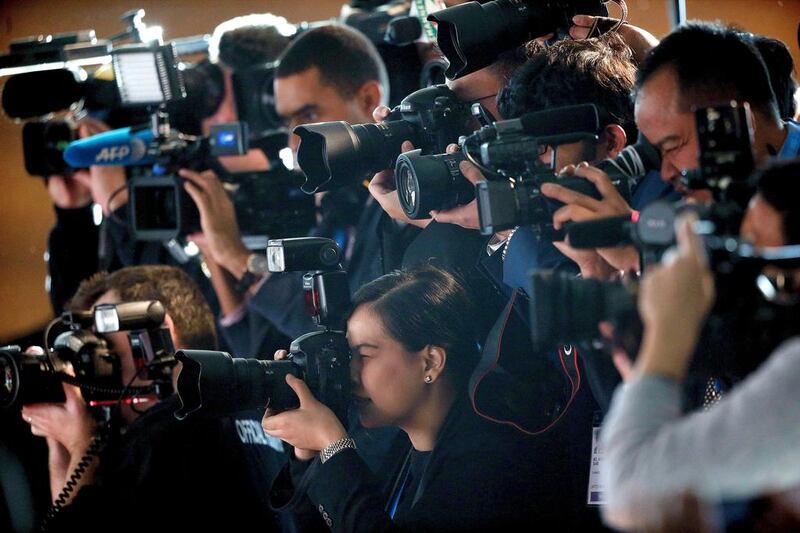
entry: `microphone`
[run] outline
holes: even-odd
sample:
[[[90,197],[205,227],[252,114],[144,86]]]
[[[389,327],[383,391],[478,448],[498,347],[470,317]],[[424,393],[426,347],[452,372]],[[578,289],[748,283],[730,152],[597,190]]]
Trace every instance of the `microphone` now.
[[[634,224],[632,215],[624,215],[570,224],[567,228],[568,241],[571,247],[578,249],[589,249],[620,246],[634,243],[632,232]]]
[[[64,161],[73,168],[84,168],[95,165],[110,166],[125,166],[146,165],[155,163],[155,154],[150,152],[150,148],[154,140],[154,135],[149,128],[134,130],[128,127],[102,133],[70,143],[64,152]]]

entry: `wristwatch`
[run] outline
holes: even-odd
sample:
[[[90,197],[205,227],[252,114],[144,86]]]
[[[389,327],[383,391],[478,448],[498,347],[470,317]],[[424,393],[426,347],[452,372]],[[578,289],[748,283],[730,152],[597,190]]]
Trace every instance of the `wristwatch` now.
[[[245,270],[241,278],[237,281],[236,288],[239,293],[244,293],[263,276],[269,272],[268,267],[268,261],[265,254],[256,253],[252,253],[247,258]]]
[[[344,437],[325,446],[320,452],[320,460],[323,464],[337,453],[347,448],[356,449],[355,441],[349,437]]]

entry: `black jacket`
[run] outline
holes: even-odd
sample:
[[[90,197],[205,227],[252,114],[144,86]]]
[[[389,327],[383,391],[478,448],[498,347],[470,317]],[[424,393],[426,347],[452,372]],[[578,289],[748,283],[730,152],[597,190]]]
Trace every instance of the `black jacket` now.
[[[245,530],[257,524],[260,531],[279,531],[278,518],[269,508],[266,495],[270,480],[280,468],[285,456],[275,449],[280,443],[265,436],[256,417],[197,418],[178,421],[172,416],[179,403],[174,396],[153,407],[128,427],[126,434],[111,441],[101,456],[95,483],[82,487],[74,499],[52,522],[52,531],[125,531],[168,530],[178,531]]]
[[[403,531],[487,531],[494,527],[500,530],[555,530],[564,516],[570,499],[567,484],[560,475],[561,453],[557,446],[551,446],[548,437],[529,438],[509,428],[491,423],[477,416],[464,395],[451,409],[440,432],[435,448],[416,470],[418,478],[403,497],[393,521],[387,513],[393,494],[380,486],[356,452],[348,449],[338,453],[323,465],[316,459],[305,469],[286,466],[273,484],[271,502],[278,508],[295,505],[300,508],[309,501],[332,531],[352,532]],[[398,465],[407,454],[397,454]]]

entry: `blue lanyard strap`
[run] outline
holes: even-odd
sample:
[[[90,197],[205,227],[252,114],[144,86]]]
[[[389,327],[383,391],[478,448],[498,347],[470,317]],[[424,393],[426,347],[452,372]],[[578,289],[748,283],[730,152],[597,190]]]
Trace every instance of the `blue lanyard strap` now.
[[[394,494],[389,510],[389,515],[391,519],[394,519],[396,512],[405,490],[406,484],[407,484],[411,469],[411,461],[407,459],[404,464],[399,477],[401,481]]]

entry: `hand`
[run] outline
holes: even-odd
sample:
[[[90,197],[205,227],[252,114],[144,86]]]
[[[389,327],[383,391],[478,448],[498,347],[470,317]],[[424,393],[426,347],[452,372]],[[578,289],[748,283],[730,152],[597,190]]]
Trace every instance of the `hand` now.
[[[678,223],[678,248],[676,253],[666,257],[662,265],[652,268],[646,275],[641,285],[639,297],[639,308],[645,330],[642,349],[637,364],[645,373],[656,373],[679,379],[683,377],[704,320],[714,301],[714,281],[707,265],[707,260],[701,239],[691,228],[697,215],[683,216]]]
[[[110,166],[91,166],[89,170],[89,178],[88,183],[93,201],[102,207],[104,215],[108,215],[123,205],[128,202],[128,194],[124,167]],[[81,139],[111,130],[108,126],[102,122],[89,117],[85,117],[78,122],[78,132]]]
[[[246,269],[247,258],[251,254],[242,241],[233,203],[226,192],[222,183],[213,171],[209,170],[200,173],[181,168],[179,175],[187,180],[183,186],[196,204],[199,212],[202,231],[207,243],[207,249],[210,253],[211,259],[222,266],[238,279],[242,276]]]
[[[583,162],[576,166],[570,165],[562,170],[561,174],[572,175],[585,178],[594,184],[603,199],[598,200],[554,183],[547,183],[542,185],[542,192],[545,196],[558,200],[565,204],[554,213],[553,222],[555,228],[560,229],[569,221],[577,222],[625,215],[629,216],[632,212],[631,208],[617,190],[606,173]],[[630,246],[619,248],[601,248],[596,250],[605,262],[615,269],[625,271],[639,271],[639,255],[635,248]]]
[[[298,396],[300,403],[299,408],[275,414],[269,409],[262,420],[262,426],[265,432],[282,440],[295,447],[295,452],[299,460],[305,460],[309,459],[326,446],[348,435],[345,429],[330,409],[316,399],[303,381],[291,375],[286,375],[286,382]],[[285,357],[286,351],[276,352],[276,359]]]
[[[610,280],[618,271],[611,265],[594,249],[577,249],[570,246],[568,239],[564,241],[554,241],[553,244],[561,253],[576,263],[580,269],[581,275],[584,279],[589,279]]]
[[[615,331],[614,325],[607,321],[603,321],[598,324],[598,328],[604,338],[611,346],[611,352],[612,362],[622,378],[623,382],[628,382],[632,374],[633,363],[631,359],[624,349],[618,346],[613,342]]]
[[[429,219],[410,219],[402,208],[396,188],[395,178],[393,169],[387,169],[381,171],[374,175],[368,186],[369,192],[382,208],[392,219],[421,228],[425,228],[432,221]],[[379,106],[373,112],[373,118],[376,123],[380,123],[388,116],[391,111],[387,106]],[[409,141],[404,141],[401,146],[402,153],[414,150],[413,144]]]
[[[645,57],[650,50],[659,44],[659,40],[649,32],[639,27],[625,23],[617,31],[621,38],[631,49],[635,63],[640,63]],[[576,15],[573,19],[573,24],[569,31],[571,37],[576,40],[585,39],[589,37],[589,33],[596,20],[602,31],[606,31],[618,23],[618,19],[603,17],[598,17],[587,15]]]
[[[96,425],[88,410],[79,388],[68,384],[63,384],[65,403],[42,403],[23,406],[21,418],[31,425],[31,432],[35,435],[45,437],[58,443],[63,446],[71,457],[81,457],[87,450],[95,433]]]
[[[46,186],[49,194],[54,204],[61,209],[75,209],[87,206],[92,200],[92,196],[90,186],[90,177],[88,173],[84,171],[75,171],[72,176],[68,177],[60,175],[50,175],[46,177]]]
[[[440,211],[434,210],[430,213],[438,223],[444,223],[455,224],[468,229],[480,229],[480,223],[477,204],[477,200],[475,199],[466,204],[454,207],[450,209]],[[485,177],[479,169],[469,161],[462,161],[459,165],[459,169],[461,173],[473,186],[480,181],[485,181]],[[458,151],[458,145],[452,144],[447,147],[447,153],[453,153]]]

